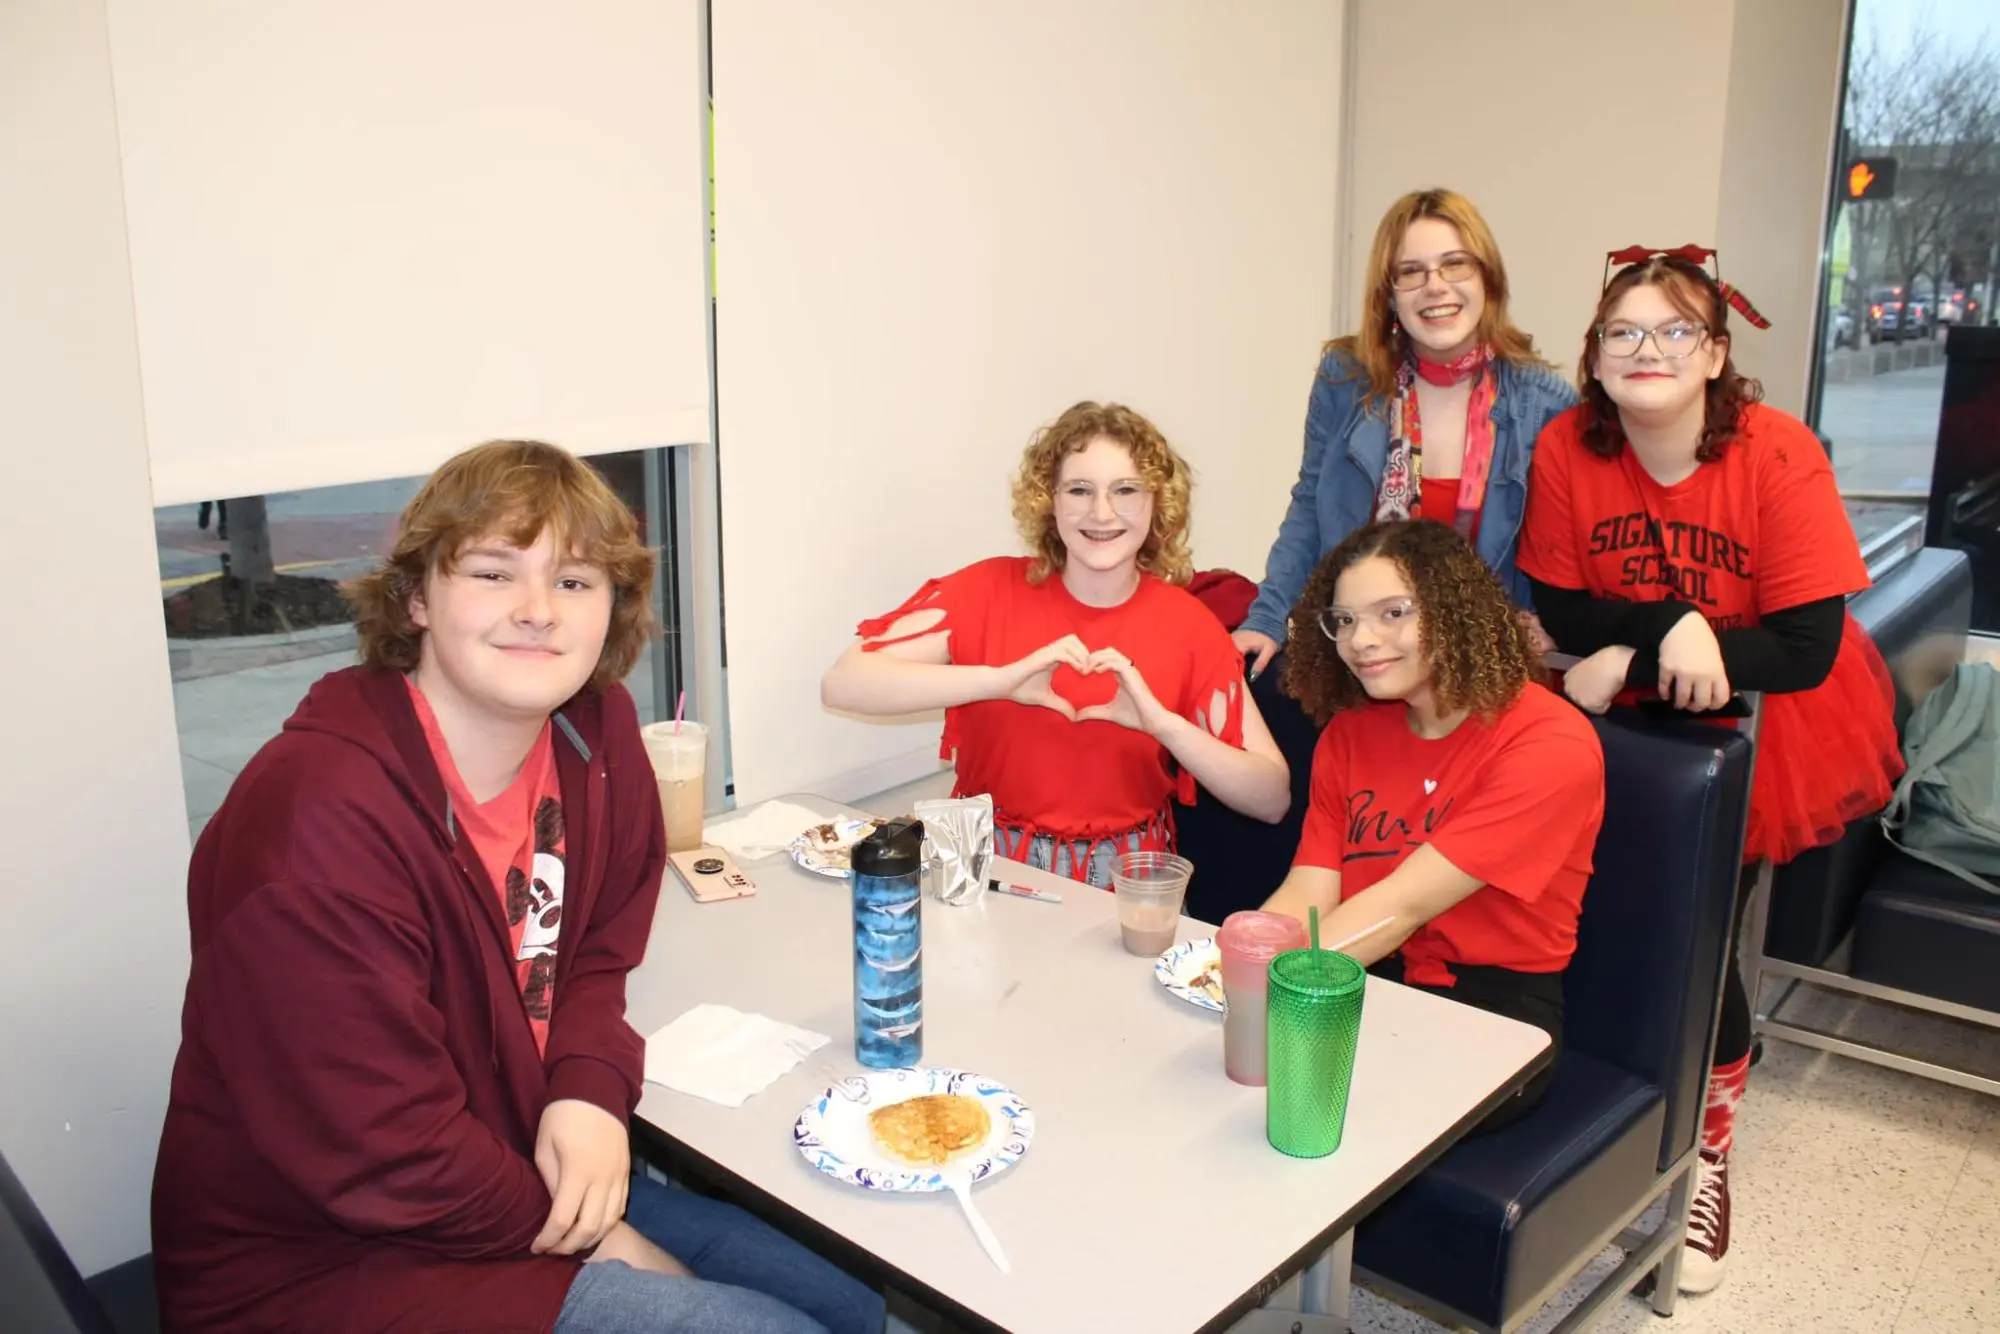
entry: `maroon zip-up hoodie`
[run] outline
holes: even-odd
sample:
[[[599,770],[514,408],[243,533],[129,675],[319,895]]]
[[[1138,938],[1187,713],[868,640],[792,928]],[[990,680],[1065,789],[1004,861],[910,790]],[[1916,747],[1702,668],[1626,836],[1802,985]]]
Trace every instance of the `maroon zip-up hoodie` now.
[[[625,976],[644,954],[665,859],[661,814],[632,699],[622,687],[577,697],[556,714],[553,741],[566,818],[565,899],[546,1055],[538,1052],[518,991],[501,905],[470,843],[460,834],[402,678],[387,670],[354,667],[320,679],[282,731],[252,759],[195,846],[189,877],[192,966],[153,1192],[153,1237],[164,1328],[174,1334],[550,1331],[579,1262],[529,1253],[552,1205],[532,1158],[540,1114],[553,1098],[584,1098],[626,1121],[639,1096],[644,1042],[624,1021]]]

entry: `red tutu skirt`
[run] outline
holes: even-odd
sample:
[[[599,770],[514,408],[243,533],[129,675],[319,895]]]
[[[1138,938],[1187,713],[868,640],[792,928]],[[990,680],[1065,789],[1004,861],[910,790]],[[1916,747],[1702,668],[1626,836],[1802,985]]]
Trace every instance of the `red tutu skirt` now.
[[[1827,680],[1810,691],[1764,695],[1745,855],[1746,863],[1767,858],[1781,865],[1808,849],[1837,841],[1848,823],[1877,813],[1887,802],[1905,767],[1894,722],[1894,685],[1887,667],[1874,643],[1849,614],[1835,664]]]

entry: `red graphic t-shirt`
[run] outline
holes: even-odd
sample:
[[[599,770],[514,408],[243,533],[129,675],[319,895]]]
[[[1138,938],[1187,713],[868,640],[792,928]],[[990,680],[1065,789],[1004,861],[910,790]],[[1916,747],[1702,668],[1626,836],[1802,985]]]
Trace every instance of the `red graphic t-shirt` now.
[[[1612,460],[1593,455],[1582,446],[1577,408],[1551,421],[1537,440],[1518,555],[1519,568],[1544,583],[1634,603],[1672,599],[1695,605],[1717,630],[1755,627],[1770,613],[1866,588],[1870,581],[1824,449],[1803,422],[1761,405],[1752,405],[1723,457],[1669,487],[1654,481],[1627,447]]]
[[[1552,420],[1537,440],[1518,555],[1519,569],[1546,583],[1628,603],[1674,600],[1695,606],[1717,631],[1758,627],[1772,613],[1868,588],[1869,577],[1824,449],[1804,423],[1773,409],[1753,404],[1722,456],[1668,487],[1651,478],[1627,447],[1611,460],[1590,453],[1581,442],[1579,408]],[[1810,690],[1765,696],[1744,857],[1781,863],[1840,837],[1847,824],[1881,809],[1903,769],[1893,717],[1893,682],[1876,648],[1849,614],[1829,677]]]
[[[1159,702],[1235,747],[1243,744],[1244,661],[1216,616],[1190,592],[1145,574],[1132,597],[1114,608],[1089,607],[1071,596],[1058,572],[1039,584],[1028,583],[1026,557],[1003,557],[982,561],[927,584],[899,608],[856,628],[865,640],[885,635],[894,621],[919,609],[940,608],[945,619],[923,633],[948,632],[950,659],[955,665],[1008,665],[1070,633],[1089,649],[1115,648],[1130,658]],[[1073,722],[1050,709],[997,699],[947,710],[941,754],[957,760],[957,792],[993,795],[997,817],[1010,826],[1076,839],[1118,834],[1153,822],[1174,794],[1191,803],[1195,784],[1153,737],[1108,721]],[[1108,672],[1085,677],[1064,666],[1051,678],[1054,691],[1079,708],[1111,701],[1118,686]]]
[[[1427,740],[1409,730],[1407,707],[1399,702],[1365,703],[1334,714],[1316,746],[1311,777],[1310,803],[1295,864],[1337,870],[1343,902],[1387,879],[1416,848],[1430,842],[1455,867],[1485,884],[1416,931],[1401,948],[1408,982],[1450,987],[1452,964],[1495,966],[1532,974],[1560,971],[1574,953],[1577,923],[1604,807],[1604,763],[1596,732],[1579,711],[1544,688],[1531,683],[1516,702],[1490,722],[1471,717],[1443,739]]]
[[[564,885],[564,817],[550,726],[545,724],[511,785],[490,801],[478,804],[466,788],[427,700],[411,680],[409,694],[450,800],[452,816],[470,843],[496,895],[508,928],[510,957],[514,961],[525,1012],[539,1048],[545,1050],[553,999],[553,983],[559,946]]]

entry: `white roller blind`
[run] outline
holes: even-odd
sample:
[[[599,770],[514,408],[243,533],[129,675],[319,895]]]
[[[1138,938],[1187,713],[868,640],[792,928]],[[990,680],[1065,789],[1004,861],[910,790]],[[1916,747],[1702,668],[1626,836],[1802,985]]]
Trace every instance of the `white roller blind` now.
[[[739,801],[802,787],[838,793],[887,786],[936,754],[937,721],[892,727],[834,718],[819,706],[817,680],[862,617],[891,609],[927,577],[1018,546],[1008,516],[1008,481],[1031,431],[1080,398],[1123,400],[1152,416],[1198,469],[1193,538],[1197,564],[1260,574],[1300,462],[1303,410],[1332,305],[1342,6],[1339,0],[1032,0],[981,6],[894,0],[804,6],[775,0],[718,0],[713,13],[719,273],[717,369],[732,750]]]
[[[110,26],[147,427],[158,504],[422,473],[463,445],[494,435],[535,435],[588,453],[707,439],[698,0],[110,0]]]

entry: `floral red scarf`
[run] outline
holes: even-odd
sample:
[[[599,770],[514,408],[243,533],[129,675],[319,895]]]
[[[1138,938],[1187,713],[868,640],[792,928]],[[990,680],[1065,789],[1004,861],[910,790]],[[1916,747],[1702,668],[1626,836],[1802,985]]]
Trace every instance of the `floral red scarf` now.
[[[1459,482],[1454,527],[1469,539],[1483,507],[1494,444],[1493,410],[1497,399],[1497,380],[1491,348],[1483,345],[1448,363],[1433,363],[1415,357],[1405,361],[1398,374],[1397,392],[1391,404],[1389,453],[1379,488],[1375,517],[1378,521],[1408,519],[1419,509],[1422,485],[1422,433],[1416,388],[1417,377],[1438,385],[1453,385],[1477,375],[1468,404],[1463,462]]]

